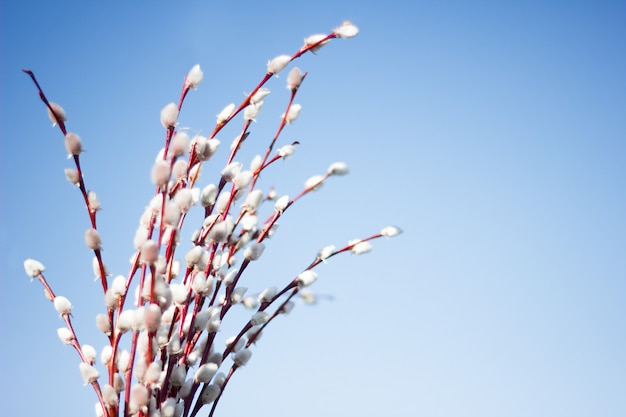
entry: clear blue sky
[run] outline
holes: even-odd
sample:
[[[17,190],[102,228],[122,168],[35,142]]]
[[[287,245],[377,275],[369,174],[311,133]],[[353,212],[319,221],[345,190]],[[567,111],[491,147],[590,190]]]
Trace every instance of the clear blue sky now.
[[[300,306],[266,332],[248,366],[233,380],[220,404],[222,416],[300,416],[559,417],[626,416],[626,24],[626,3],[619,1],[434,1],[390,2],[321,0],[316,2],[164,2],[4,1],[1,7],[1,123],[4,130],[0,144],[0,283],[2,324],[0,397],[5,415],[93,415],[94,391],[82,385],[76,354],[57,340],[56,328],[63,325],[37,282],[30,284],[21,264],[29,256],[43,261],[54,290],[74,303],[74,321],[81,341],[101,348],[106,341],[95,329],[94,316],[103,310],[99,285],[92,280],[90,251],[84,247],[83,233],[88,224],[79,193],[64,178],[63,169],[70,167],[59,131],[53,128],[23,67],[34,70],[49,97],[67,110],[69,129],[80,134],[87,150],[82,157],[88,187],[96,191],[105,209],[99,214],[105,261],[113,274],[126,274],[137,221],[153,192],[148,172],[164,137],[158,113],[166,103],[177,100],[184,73],[199,62],[206,79],[187,99],[180,124],[209,134],[219,111],[230,102],[239,102],[264,74],[266,61],[276,55],[295,52],[306,35],[329,31],[348,18],[362,29],[357,39],[333,41],[316,56],[308,54],[294,63],[309,73],[297,100],[304,110],[281,140],[301,142],[296,154],[263,180],[292,196],[309,176],[323,172],[333,161],[344,161],[352,168],[349,176],[335,179],[289,211],[261,261],[248,272],[251,292],[292,279],[321,247],[365,236],[391,223],[402,227],[406,233],[390,241],[375,241],[372,254],[334,258],[320,269],[315,291],[335,297],[314,307]],[[272,92],[241,158],[246,165],[273,132],[287,97],[284,75],[268,84]],[[222,133],[222,158],[239,125]],[[202,185],[214,180],[222,164],[205,169]]]

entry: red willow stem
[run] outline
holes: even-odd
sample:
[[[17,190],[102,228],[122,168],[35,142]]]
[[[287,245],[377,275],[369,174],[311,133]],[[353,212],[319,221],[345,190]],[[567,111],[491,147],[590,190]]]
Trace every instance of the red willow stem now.
[[[287,299],[283,301],[283,302],[270,317],[267,322],[262,325],[260,330],[246,343],[246,347],[248,347],[253,343],[256,337],[269,323],[272,320],[279,315],[284,306],[299,292],[298,279],[296,278],[279,292],[268,302],[263,303],[256,312],[260,312],[264,311],[284,294],[290,290],[292,290],[292,292]],[[342,253],[350,250],[360,243],[382,237],[383,236],[379,233],[359,240],[331,253],[330,255],[323,259],[317,258],[304,270],[311,270],[325,260],[340,253]],[[252,322],[250,320],[242,329],[231,344],[225,349],[222,356],[222,360],[225,360],[231,352],[233,347],[250,328],[252,328]]]
[[[212,417],[215,411],[220,398],[221,398],[223,391],[227,385],[234,373],[239,367],[238,365],[234,364],[233,364],[221,387],[220,393],[217,398],[213,401],[210,412],[208,416],[208,417]],[[197,412],[193,413],[192,413],[191,417],[194,417]],[[201,406],[197,409],[199,410]]]
[[[175,129],[172,125],[172,127],[167,128],[166,137],[163,155],[163,159],[166,160],[167,158],[170,143],[174,133]],[[189,87],[186,82],[186,77],[183,85],[182,90],[177,107],[179,114],[181,110],[185,99],[189,91]]]
[[[90,361],[85,356],[83,352],[76,333],[72,325],[69,314],[62,314],[61,316],[72,336],[72,339],[70,343],[80,357],[81,361],[91,366]],[[104,402],[100,386],[97,380],[91,383],[92,387],[96,393],[100,404],[105,414],[105,417],[110,417],[108,408]],[[42,272],[40,272],[36,277],[44,287],[52,303],[53,303],[56,296]]]
[[[47,99],[34,74],[31,70],[27,69],[23,69],[22,71],[29,75],[36,87],[37,87],[40,99],[42,100],[47,107],[50,113],[55,119],[56,124],[58,125],[64,136],[67,135],[67,132],[64,121],[57,118],[57,116],[52,107],[50,103]]]
[[[129,403],[133,369],[138,337],[138,331],[133,331],[133,337],[131,343],[131,349],[129,365],[126,375],[124,398],[124,416],[128,415],[128,407]],[[119,313],[121,314],[124,302],[134,276],[138,269],[141,256],[141,247],[135,254],[133,260],[133,264],[126,283],[126,290],[121,300],[119,300]],[[165,210],[166,190],[157,190],[157,194],[161,192],[163,200],[161,210],[161,222],[159,227],[158,244],[160,248],[164,228],[162,221]],[[142,266],[139,287],[139,294],[137,307],[141,307],[144,303],[143,298],[143,289],[146,271],[146,265]],[[166,160],[170,142],[174,132],[174,127],[167,128],[163,157]],[[149,299],[152,304],[155,298],[154,289],[154,284],[156,272],[152,265],[150,271],[152,276]],[[178,108],[179,112],[182,107],[185,98],[189,90],[188,86],[184,85],[179,99]],[[154,231],[156,220],[153,215],[148,228],[148,239],[150,239]],[[113,354],[111,360],[113,365],[117,353],[117,349],[121,335],[116,338],[114,347],[112,340]],[[147,364],[152,362],[151,338],[149,337]],[[116,328],[111,323],[112,333]],[[110,378],[112,381],[112,374]]]
[[[305,188],[304,190],[288,203],[286,207],[280,212],[276,211],[272,215],[266,222],[266,226],[262,233],[257,237],[257,243],[261,243],[267,236],[272,226],[290,206],[303,196],[312,191],[320,184],[324,182],[329,176],[328,172],[319,182],[310,187]],[[220,311],[220,320],[222,320],[232,306],[230,299],[232,292],[243,273],[251,261],[244,259],[232,283],[226,287],[225,301]],[[297,286],[297,277],[268,303],[257,311],[263,311],[277,299],[290,289],[294,289],[293,294],[289,297],[287,301],[291,299],[299,290]],[[231,346],[234,346],[234,343],[241,338],[245,331],[249,330],[250,322],[242,329]],[[194,416],[202,406],[199,402],[199,397],[190,416]],[[190,396],[193,398],[197,388],[197,384],[194,384]],[[223,358],[227,357],[228,353],[232,349],[228,346],[223,354]],[[209,415],[211,416],[215,408],[215,401]],[[357,244],[358,242],[353,243],[345,248],[350,248]],[[229,211],[225,209],[225,214]],[[222,396],[219,394],[218,399]],[[209,346],[207,343],[207,350]]]
[[[267,72],[262,79],[252,91],[236,109],[224,120],[217,124],[208,139],[213,139],[221,129],[225,126],[238,114],[247,106],[251,103],[252,98],[267,82],[275,74]],[[336,34],[333,32],[316,42],[302,47],[296,53],[291,56],[290,62],[298,58],[310,50],[313,50],[331,39],[336,38]],[[280,126],[268,150],[262,164],[261,170],[262,170],[275,141],[282,130],[286,121],[287,113],[292,103],[298,88],[292,89],[291,97],[286,111],[283,116]],[[195,158],[195,153],[193,147],[190,151],[188,174],[195,163],[200,163]],[[196,170],[194,174],[189,178],[188,187],[192,188],[198,176],[199,170]],[[221,180],[217,194],[220,194],[225,184]],[[259,173],[255,173],[252,183],[251,191],[257,179]],[[239,147],[238,143],[229,160],[233,158],[236,151]],[[210,215],[212,211],[207,208],[205,213],[205,217]],[[241,138],[243,138],[249,122],[244,129]],[[302,81],[303,81],[307,73],[303,73]]]
[[[287,292],[291,290],[291,293],[272,314],[268,319],[259,329],[247,342],[245,347],[248,348],[253,344],[260,333],[282,312],[284,308],[291,299],[301,291],[298,285],[298,278],[295,278],[280,291],[269,301],[261,304],[257,311],[259,312],[264,311]],[[347,245],[340,249],[333,252],[322,260],[318,257],[304,270],[311,270],[325,260],[330,258],[336,255],[350,250],[360,243],[382,237],[382,234],[378,233],[359,240]],[[232,349],[245,333],[252,328],[252,322],[248,321],[229,346],[228,345],[222,355],[222,360],[225,360],[232,351]],[[233,364],[217,398],[213,402],[209,417],[213,416],[216,407],[228,382],[238,367],[238,365]],[[208,384],[205,383],[200,395],[196,400],[196,404],[192,412],[191,417],[195,416],[202,406],[200,399],[204,390]],[[195,388],[198,384],[194,384],[194,388],[191,392],[195,393]]]
[[[235,144],[232,148],[228,160],[227,158],[226,166],[227,166],[232,162],[242,143],[247,137],[247,131],[252,121],[253,120],[246,120],[244,123],[241,134],[239,135]]]
[[[263,78],[252,91],[244,100],[231,114],[231,115],[221,122],[216,125],[213,131],[209,137],[209,139],[213,139],[221,129],[225,126],[238,114],[247,106],[251,103],[251,99],[258,90],[263,87],[268,80],[275,74],[272,73],[266,73]]]
[[[47,293],[47,294],[52,302],[56,296],[52,289],[49,285],[42,272],[40,272],[37,276],[37,277],[40,282],[44,287]]]
[[[116,361],[119,344],[121,338],[121,334],[115,332],[115,327],[111,324],[111,334],[109,337],[112,348],[112,353],[109,365],[109,382],[113,387],[113,375],[117,372]],[[124,294],[118,298],[118,304],[117,311],[118,317],[122,313],[127,295],[133,278],[138,268],[139,262],[140,254],[138,251],[132,259],[131,266],[125,286]],[[113,310],[109,310],[110,322],[113,323]]]
[[[264,77],[240,105],[232,112],[230,116],[221,123],[217,124],[214,129],[209,138],[214,138],[225,125],[248,105],[250,104],[250,100],[259,89],[263,87],[274,74],[269,72],[264,75]],[[290,62],[292,62],[310,50],[312,50],[331,39],[336,38],[336,34],[333,32],[328,35],[317,42],[304,46],[294,54],[291,57]]]
[[[81,167],[79,155],[73,155],[73,159],[76,167],[79,181],[78,186],[86,206],[92,228],[97,230],[96,219],[96,211],[91,209],[88,196],[87,190],[85,185]],[[46,106],[50,115],[53,117],[55,122],[65,137],[68,132],[64,120],[59,119],[50,102],[47,98],[36,78],[34,72],[28,69],[23,69],[23,72],[30,76],[38,91],[39,97]],[[107,287],[106,275],[104,265],[101,256],[100,250],[94,250],[95,255],[98,260],[98,264],[101,282],[103,288],[103,292],[106,293]]]
[[[299,288],[295,287],[292,292],[275,311],[261,327],[248,341],[245,347],[247,348],[256,341],[256,339],[261,332],[272,320],[278,316],[289,301],[298,293]],[[208,417],[212,417],[219,401],[220,400],[226,386],[239,366],[237,364],[233,364],[221,387],[221,391],[215,400],[214,400]],[[240,333],[223,354],[223,359],[226,358],[232,349],[231,349],[243,335],[248,330],[252,327],[250,322],[249,322]],[[202,393],[208,384],[205,384],[197,401],[193,411],[191,417],[195,416],[202,406],[201,402],[199,401]],[[260,308],[259,311],[263,311]]]
[[[125,379],[124,402],[124,417],[129,417],[129,412],[128,407],[130,400],[130,389],[132,382],[132,376],[135,358],[137,346],[137,343],[139,332],[138,330],[133,330],[133,335],[131,345],[131,349],[129,357],[129,363],[128,368],[125,373]]]
[[[296,94],[299,89],[299,85],[298,87],[292,88],[290,98],[285,111],[281,119],[281,122],[273,138],[273,139],[268,147],[257,172],[254,173],[254,176],[250,186],[250,190],[253,190],[261,170],[267,166],[266,162],[279,136],[287,123],[286,120],[290,109],[293,103]],[[300,86],[306,77],[307,73],[303,73],[300,82]],[[292,56],[292,60],[294,59]]]
[[[319,182],[310,187],[307,187],[302,191],[295,197],[289,201],[285,207],[280,211],[276,211],[271,215],[264,222],[265,226],[263,230],[257,238],[257,243],[261,243],[268,235],[272,227],[276,222],[288,208],[305,195],[312,191],[329,177],[329,174],[325,174]]]
[[[259,83],[233,113],[225,120],[217,124],[210,136],[211,140],[234,117],[249,105],[252,98],[267,81],[275,74],[267,72]],[[125,377],[126,382],[124,416],[130,414],[128,409],[133,369],[137,347],[138,330],[133,330],[130,361]],[[286,124],[286,117],[292,104],[297,88],[294,88],[285,113],[277,132],[268,148],[258,171],[254,173],[253,186],[256,181],[261,170],[265,168],[277,159],[275,158],[268,162],[269,155],[278,137]],[[90,208],[88,193],[84,183],[79,156],[74,154],[74,159],[78,175],[78,185],[85,202],[92,227],[96,230],[96,211]],[[32,71],[26,69],[23,71],[29,75],[38,89],[40,97],[63,134],[68,135],[64,121],[60,119],[43,92]],[[126,291],[118,300],[118,320],[123,308],[124,302],[132,280],[139,268],[141,253],[140,248],[135,255],[133,264],[126,283]],[[229,297],[234,287],[249,263],[249,260],[244,260],[234,280],[226,289],[226,301],[222,308],[222,318],[232,304]],[[290,62],[337,36],[333,32],[314,43],[304,46],[290,57]],[[109,314],[111,329],[110,342],[113,348],[111,362],[114,362],[121,334],[115,334],[114,317],[114,309],[110,309]],[[168,283],[171,279],[171,271],[175,247],[173,238],[167,242],[166,255]],[[296,284],[297,278],[285,288],[293,288],[292,294],[287,298],[262,327],[263,328],[280,313],[284,307],[299,290]],[[105,270],[100,250],[93,250],[98,262],[101,281],[105,295],[108,289]],[[113,413],[117,415],[120,407],[107,407],[104,403],[98,382],[94,380],[93,384],[104,412],[108,417]],[[64,314],[63,317],[70,331],[74,337],[72,344],[79,354],[82,360],[88,363],[83,354],[74,331],[68,314]],[[163,218],[167,193],[167,189],[157,191],[162,193],[163,199],[158,240],[159,248],[162,243],[165,228],[163,224]],[[151,276],[149,298],[150,303],[156,302],[156,295],[154,291],[156,272],[155,267],[151,265],[150,270]],[[145,302],[143,298],[143,288],[145,283],[146,265],[143,265],[139,286],[139,298],[137,307],[141,307]],[[168,127],[166,135],[163,158],[167,159],[170,144],[175,132],[175,127]],[[231,162],[246,136],[246,132],[249,125],[249,120],[245,125],[243,131],[231,153],[228,161]],[[282,214],[282,211],[274,214],[271,219],[268,227],[258,236],[257,241],[261,242],[266,237],[271,227]],[[191,188],[197,179],[199,170],[195,170],[191,175],[187,184],[182,183],[178,186]],[[185,83],[178,104],[179,113],[189,90],[189,86]],[[153,361],[151,345],[151,340],[156,332],[152,331],[148,335],[149,339],[148,356],[147,360],[148,364]],[[53,300],[54,294],[41,273],[38,277]],[[201,309],[204,299],[196,297],[194,311],[191,318]],[[208,347],[212,344],[216,333],[212,332],[209,336],[210,341],[203,353],[202,362],[206,361]],[[309,187],[288,203],[287,208],[302,196],[311,191],[315,187]],[[234,363],[222,387],[226,386],[234,372],[239,366]],[[110,365],[109,369],[111,385],[113,382],[113,374],[118,372],[115,365]],[[234,190],[231,190],[231,196],[229,200],[227,209],[222,217],[225,218],[230,210]],[[187,339],[187,344],[192,343],[193,319]],[[202,406],[198,398],[192,415],[195,415]],[[155,228],[154,217],[149,228],[149,240]],[[192,150],[189,161],[190,173],[193,166],[194,155]],[[260,332],[256,332],[250,339],[246,347],[253,343]],[[239,337],[251,328],[251,321],[247,323]],[[239,249],[232,245],[228,248],[230,256]],[[211,303],[213,303],[221,282],[218,281]],[[258,310],[262,311],[279,297],[276,297]],[[211,408],[210,416],[212,416],[221,394]],[[182,227],[184,213],[177,226]],[[164,399],[166,387],[159,396]],[[218,195],[222,190],[224,184],[220,184]],[[189,410],[186,403],[185,416]],[[212,264],[215,247],[210,262]],[[223,355],[228,356],[228,348]],[[188,401],[194,400],[192,394]],[[172,325],[177,319],[176,313]],[[337,251],[328,257],[341,252]],[[164,386],[167,387],[167,377]],[[312,268],[320,262],[314,263]],[[182,320],[178,314],[178,320]]]

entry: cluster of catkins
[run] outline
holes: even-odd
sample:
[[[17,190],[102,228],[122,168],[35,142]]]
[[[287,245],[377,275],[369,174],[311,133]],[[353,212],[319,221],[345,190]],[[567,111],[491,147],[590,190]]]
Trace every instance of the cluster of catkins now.
[[[370,237],[350,241],[342,248],[324,247],[306,268],[283,287],[270,287],[255,295],[247,295],[247,288],[239,284],[248,265],[260,258],[265,248],[265,240],[275,232],[278,220],[292,204],[308,193],[318,189],[329,177],[346,174],[349,168],[343,163],[333,163],[323,175],[311,177],[297,197],[277,196],[273,189],[266,193],[255,187],[259,175],[275,161],[287,158],[294,153],[297,142],[272,150],[283,128],[297,119],[301,109],[293,100],[306,74],[294,67],[286,78],[291,97],[276,133],[263,156],[257,155],[247,170],[234,158],[249,133],[248,128],[258,115],[269,92],[263,85],[303,53],[318,50],[332,39],[355,37],[359,30],[347,21],[328,35],[311,35],[294,55],[280,55],[269,62],[263,79],[238,107],[231,103],[219,113],[214,131],[207,137],[197,135],[192,138],[183,130],[177,131],[179,111],[188,92],[200,84],[204,75],[198,64],[186,75],[179,103],[167,104],[161,112],[161,122],[166,131],[165,145],[152,168],[151,177],[157,191],[141,218],[134,240],[135,251],[129,273],[111,278],[103,262],[101,237],[96,225],[96,215],[101,206],[96,194],[86,188],[80,164],[83,143],[78,135],[67,131],[65,112],[60,106],[47,100],[32,71],[25,70],[37,87],[54,125],[58,125],[64,136],[66,148],[76,167],[66,170],[66,178],[81,191],[91,223],[85,234],[85,243],[94,253],[94,272],[103,289],[106,311],[96,317],[96,324],[109,340],[100,353],[100,360],[108,373],[104,380],[96,368],[97,352],[92,346],[79,343],[71,321],[72,305],[66,297],[55,295],[44,275],[44,265],[30,258],[24,264],[27,274],[43,283],[46,294],[66,324],[57,331],[61,341],[74,347],[80,357],[80,371],[86,384],[91,384],[97,395],[96,416],[125,416],[168,417],[195,416],[203,406],[209,407],[212,416],[221,395],[235,371],[250,361],[251,347],[260,337],[265,327],[281,314],[286,314],[293,308],[295,295],[311,301],[315,296],[303,290],[318,278],[314,268],[326,259],[343,252],[359,254],[369,252],[373,238],[396,236],[401,230],[390,225]],[[231,145],[229,155],[217,183],[200,188],[195,186],[202,164],[215,154],[220,143],[215,135],[239,113],[243,113],[243,128]],[[228,338],[223,351],[216,349],[215,337],[228,311],[238,303],[255,311],[236,335]],[[175,259],[181,229],[187,213],[194,205],[204,209],[203,223],[192,235],[193,247],[186,252],[183,263]],[[263,222],[258,218],[260,206],[273,203],[273,210]],[[122,335],[129,335],[130,342],[120,346]],[[133,300],[126,299],[133,285]]]

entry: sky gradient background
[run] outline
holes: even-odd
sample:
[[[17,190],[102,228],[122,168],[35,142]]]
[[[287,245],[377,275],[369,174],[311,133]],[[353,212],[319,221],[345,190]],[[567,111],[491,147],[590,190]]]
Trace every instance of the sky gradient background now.
[[[70,166],[60,132],[52,127],[23,67],[34,70],[48,97],[66,108],[69,129],[81,135],[86,152],[81,157],[88,188],[96,190],[104,208],[98,218],[107,266],[113,275],[126,274],[138,219],[153,193],[149,172],[164,137],[158,113],[165,104],[177,100],[185,73],[198,62],[205,72],[204,82],[187,98],[179,124],[208,135],[220,110],[230,102],[239,103],[263,76],[268,59],[296,52],[305,36],[330,31],[344,20],[352,20],[362,31],[356,39],[332,41],[315,56],[308,54],[292,64],[309,73],[296,100],[304,107],[299,119],[285,131],[280,144],[300,140],[296,154],[264,176],[262,184],[294,196],[309,176],[324,172],[330,163],[343,160],[352,168],[349,176],[335,179],[288,211],[262,259],[246,273],[250,292],[287,282],[307,265],[321,247],[369,235],[392,223],[405,231],[396,239],[375,241],[373,253],[338,257],[321,267],[314,290],[334,297],[315,306],[300,306],[269,328],[246,368],[236,375],[221,401],[219,416],[300,416],[561,417],[626,415],[626,27],[626,3],[619,1],[444,1],[385,2],[324,0],[316,2],[105,2],[2,2],[0,122],[5,130],[0,145],[0,283],[2,324],[0,397],[5,415],[93,415],[94,391],[82,385],[76,353],[59,342],[55,330],[63,325],[37,282],[30,284],[21,264],[29,256],[43,261],[52,289],[73,301],[74,324],[81,342],[101,348],[106,340],[95,329],[94,316],[103,310],[100,284],[92,282],[91,254],[82,241],[88,221],[79,193],[64,178],[63,169]],[[267,85],[272,91],[240,158],[245,165],[268,144],[288,98],[285,74]],[[206,165],[201,185],[215,181],[239,124],[218,134],[223,146],[213,164]],[[189,248],[184,238],[179,253]]]

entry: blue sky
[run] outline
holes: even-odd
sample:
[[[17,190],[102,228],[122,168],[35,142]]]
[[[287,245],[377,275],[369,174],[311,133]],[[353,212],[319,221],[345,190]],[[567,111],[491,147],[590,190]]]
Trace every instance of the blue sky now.
[[[250,292],[286,282],[302,270],[321,247],[365,236],[393,223],[405,231],[393,240],[375,242],[372,254],[334,258],[320,269],[315,291],[335,297],[314,306],[299,306],[266,333],[248,366],[235,376],[220,405],[221,415],[320,416],[595,416],[618,417],[626,414],[626,137],[626,6],[620,1],[498,1],[332,2],[313,2],[139,2],[6,2],[2,3],[1,120],[5,132],[1,141],[0,282],[3,338],[0,359],[2,404],[6,415],[92,415],[95,394],[81,383],[76,354],[57,340],[56,328],[63,325],[37,283],[29,283],[21,263],[29,256],[44,262],[53,289],[74,303],[74,322],[81,341],[101,348],[106,341],[95,329],[94,316],[103,310],[100,286],[92,281],[91,255],[82,242],[88,223],[79,193],[64,178],[63,169],[70,167],[60,132],[52,128],[32,83],[20,69],[32,68],[50,99],[61,104],[68,113],[68,128],[82,136],[86,151],[81,157],[88,187],[96,191],[104,207],[97,221],[103,237],[105,262],[114,275],[127,273],[136,223],[154,190],[148,173],[164,137],[158,113],[165,104],[177,100],[184,74],[198,62],[206,75],[199,89],[188,96],[179,124],[209,134],[218,112],[228,103],[241,101],[263,76],[266,62],[277,55],[296,52],[305,36],[331,30],[344,20],[351,20],[362,30],[356,39],[334,41],[315,56],[308,54],[292,64],[309,73],[296,100],[304,107],[299,119],[286,130],[281,142],[301,141],[296,154],[263,178],[263,184],[294,196],[309,176],[323,172],[330,163],[343,160],[352,168],[349,176],[336,178],[289,210],[261,260],[247,272]],[[246,164],[266,146],[288,98],[284,75],[268,83],[271,93],[240,159]],[[221,156],[205,168],[201,184],[214,181],[239,124],[221,132]]]

